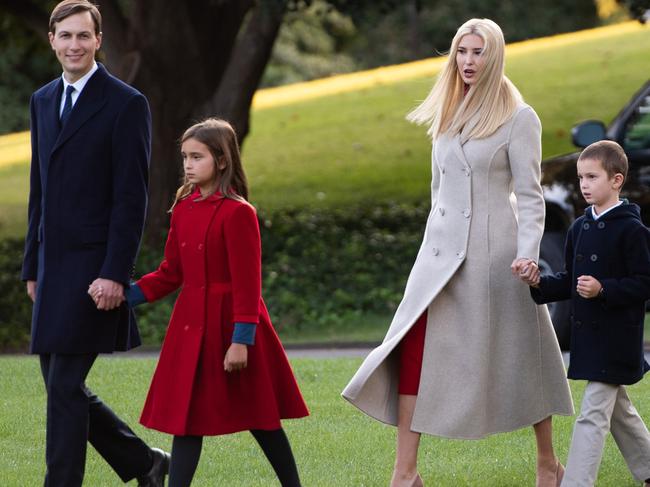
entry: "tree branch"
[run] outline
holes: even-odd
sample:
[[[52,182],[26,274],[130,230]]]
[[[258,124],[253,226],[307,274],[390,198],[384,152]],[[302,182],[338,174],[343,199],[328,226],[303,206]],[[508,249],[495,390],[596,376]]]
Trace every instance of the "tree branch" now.
[[[234,125],[241,143],[249,130],[249,113],[253,96],[258,86],[272,51],[287,5],[287,0],[261,0],[250,14],[243,31],[238,38],[231,55],[230,60],[219,85],[211,99],[199,112],[199,116],[215,115],[229,120]]]

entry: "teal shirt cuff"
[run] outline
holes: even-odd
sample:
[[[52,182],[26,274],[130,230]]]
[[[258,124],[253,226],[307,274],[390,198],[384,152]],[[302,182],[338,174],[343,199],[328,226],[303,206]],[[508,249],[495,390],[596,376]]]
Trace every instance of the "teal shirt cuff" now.
[[[125,295],[128,306],[132,308],[139,305],[148,302],[143,292],[139,286],[135,283],[131,283],[130,287],[125,290]]]
[[[247,323],[237,322],[234,326],[234,330],[232,340],[233,343],[236,343],[250,345],[254,345],[255,341],[256,323]]]

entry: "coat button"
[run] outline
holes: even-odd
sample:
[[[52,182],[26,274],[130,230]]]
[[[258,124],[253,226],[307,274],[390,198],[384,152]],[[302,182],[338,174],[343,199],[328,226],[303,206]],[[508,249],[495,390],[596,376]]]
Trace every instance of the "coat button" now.
[[[461,251],[459,252],[456,253],[456,254],[459,259],[463,259],[465,257],[465,253]]]
[[[189,329],[189,325],[185,325],[184,328],[185,331],[188,331]]]
[[[432,254],[435,256],[437,256],[439,253],[439,249],[434,247],[432,250]]]
[[[580,262],[581,261],[583,260],[583,255],[581,254],[577,254],[576,257],[576,261]]]
[[[201,244],[198,244],[198,250],[202,250],[203,248],[203,244],[199,243]]]
[[[465,218],[469,218],[471,214],[471,210],[467,209],[464,209],[462,213]]]
[[[439,208],[439,210],[438,210],[440,215],[443,216],[444,216],[445,212],[445,209],[443,208]]]
[[[186,242],[181,242],[181,247],[185,247],[186,246]]]
[[[600,221],[601,222],[598,222],[597,226],[600,230],[601,229],[605,228],[605,222]]]
[[[593,263],[594,262],[598,260],[598,256],[596,254],[592,254],[590,257],[590,259]]]
[[[445,169],[444,167],[440,167],[440,170],[441,174],[445,174]]]
[[[583,229],[586,230],[588,230],[590,228],[590,224],[588,223],[584,223],[583,225]]]
[[[580,327],[582,324],[583,323],[579,320],[577,321],[575,321],[575,323],[576,327]]]

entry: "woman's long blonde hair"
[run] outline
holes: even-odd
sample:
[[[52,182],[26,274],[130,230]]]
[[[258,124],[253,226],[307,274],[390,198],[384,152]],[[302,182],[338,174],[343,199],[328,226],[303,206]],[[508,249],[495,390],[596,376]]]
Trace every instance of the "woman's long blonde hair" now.
[[[215,181],[214,192],[219,192],[226,198],[242,200],[248,200],[248,182],[241,161],[240,152],[235,131],[227,121],[215,118],[209,118],[187,128],[180,140],[181,146],[187,139],[194,139],[207,146],[213,158],[215,166]],[[195,185],[189,182],[185,176],[182,186],[178,188],[173,203],[170,212],[179,201],[193,193]],[[224,167],[220,169],[220,163],[225,163]]]
[[[477,122],[463,138],[482,138],[490,135],[512,116],[518,103],[522,101],[521,94],[504,73],[505,61],[505,43],[503,34],[499,26],[490,19],[471,19],[464,23],[458,30],[452,41],[448,58],[427,98],[407,116],[407,120],[420,124],[431,124],[428,133],[434,140],[443,133],[453,136],[461,132],[472,117],[477,116]],[[484,42],[482,54],[486,59],[475,85],[465,94],[465,85],[457,67],[456,56],[461,39],[468,34],[478,35]]]

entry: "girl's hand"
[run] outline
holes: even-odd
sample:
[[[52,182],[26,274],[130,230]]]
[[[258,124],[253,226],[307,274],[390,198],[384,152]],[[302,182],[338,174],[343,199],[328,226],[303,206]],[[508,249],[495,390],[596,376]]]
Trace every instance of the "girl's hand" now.
[[[578,276],[577,283],[577,291],[580,296],[586,299],[594,298],[597,297],[602,288],[601,284],[598,280],[591,276],[588,275]]]
[[[224,361],[224,370],[227,372],[237,371],[247,367],[247,344],[232,343],[228,349]]]

